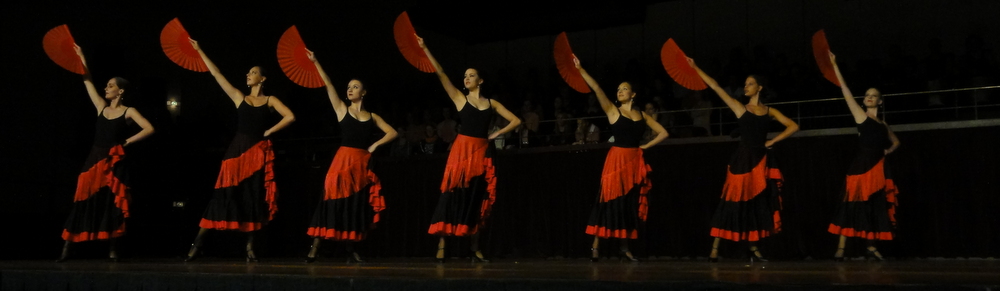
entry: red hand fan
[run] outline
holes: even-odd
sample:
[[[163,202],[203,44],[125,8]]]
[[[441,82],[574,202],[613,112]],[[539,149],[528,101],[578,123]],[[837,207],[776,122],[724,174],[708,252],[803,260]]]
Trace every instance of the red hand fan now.
[[[198,72],[205,72],[209,70],[198,53],[190,43],[190,35],[183,27],[178,19],[174,17],[163,29],[160,36],[161,47],[169,59],[175,63],[186,69]]]
[[[568,39],[565,32],[562,32],[556,37],[553,49],[553,54],[556,65],[560,74],[570,87],[581,93],[590,93],[591,90],[575,65],[573,61],[574,55],[569,44]]]
[[[412,25],[408,16],[407,12],[403,11],[396,19],[393,27],[395,40],[398,47],[401,53],[408,62],[422,72],[432,73],[436,71],[430,62],[427,56],[419,45],[416,37],[415,30]]]
[[[694,68],[691,67],[687,60],[687,57],[671,37],[663,46],[661,50],[661,61],[666,71],[677,83],[690,90],[705,90],[707,86]]]
[[[813,53],[818,66],[824,77],[835,85],[840,86],[840,84],[838,80],[829,56],[830,49],[826,38],[824,30],[821,29],[813,35],[812,40]]]
[[[64,24],[56,27],[48,31],[43,38],[43,48],[50,59],[63,68],[77,74],[84,74],[84,67],[81,59],[74,49],[75,42],[69,31],[68,26]]]
[[[283,33],[278,43],[277,52],[277,56],[279,64],[283,72],[295,83],[301,86],[309,88],[317,88],[325,86],[319,74],[318,70],[312,61],[308,58],[305,45],[295,25],[293,25]]]

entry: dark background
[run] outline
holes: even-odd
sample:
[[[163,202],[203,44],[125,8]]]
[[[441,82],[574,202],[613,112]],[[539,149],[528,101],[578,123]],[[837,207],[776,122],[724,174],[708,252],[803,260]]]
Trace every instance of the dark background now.
[[[195,234],[197,220],[211,192],[223,152],[235,128],[235,111],[209,74],[187,71],[169,61],[159,48],[161,27],[176,16],[233,84],[239,84],[251,66],[262,65],[270,71],[265,93],[279,96],[295,113],[298,121],[275,137],[277,156],[276,172],[280,193],[278,218],[261,235],[263,256],[303,256],[309,245],[304,230],[336,144],[336,123],[323,90],[298,87],[282,75],[275,59],[276,41],[289,26],[296,25],[310,50],[314,50],[340,91],[352,76],[364,79],[372,97],[365,105],[398,127],[411,108],[435,108],[449,105],[435,76],[414,70],[399,54],[392,37],[392,21],[405,9],[449,75],[457,80],[466,66],[483,68],[487,91],[510,108],[533,98],[541,104],[566,90],[550,59],[554,35],[567,30],[575,52],[607,89],[623,79],[670,82],[659,63],[659,47],[671,36],[713,76],[739,76],[760,71],[786,76],[786,92],[779,101],[837,97],[839,91],[818,77],[808,40],[817,29],[824,29],[856,93],[870,85],[902,92],[923,91],[934,42],[957,60],[967,48],[967,37],[975,34],[989,47],[997,46],[1000,32],[993,18],[1000,9],[997,1],[717,1],[582,1],[552,4],[538,2],[372,1],[195,2],[103,3],[20,1],[11,3],[2,11],[6,92],[3,113],[1,218],[8,223],[2,241],[17,252],[2,252],[1,258],[54,258],[59,251],[61,226],[71,204],[75,180],[93,137],[94,110],[78,77],[49,61],[40,45],[43,34],[57,25],[67,24],[87,56],[98,89],[113,76],[129,78],[138,97],[128,101],[156,126],[156,135],[128,149],[133,173],[133,213],[123,247],[127,256],[181,256]],[[980,129],[926,131],[899,134],[905,145],[894,157],[899,166],[901,236],[886,253],[897,256],[997,256],[998,224],[996,127]],[[499,197],[484,247],[497,257],[587,256],[583,224],[598,186],[604,150],[575,150],[531,154],[505,153],[498,159]],[[646,155],[655,170],[650,224],[636,247],[640,255],[690,256],[708,254],[708,222],[724,178],[724,168],[734,143],[663,146]],[[854,146],[853,136],[795,138],[781,145],[789,163],[786,232],[764,246],[777,257],[828,257],[836,238],[824,232]],[[444,155],[406,158],[378,157],[376,164],[389,204],[383,223],[362,248],[372,256],[431,256],[434,238],[425,234],[445,159]],[[209,254],[241,256],[243,235],[213,232],[206,247]],[[87,242],[74,255],[97,256],[107,245]],[[181,101],[180,115],[172,116],[163,104],[169,99]],[[583,103],[585,96],[569,93],[574,102]],[[959,77],[951,87],[970,86]],[[184,208],[171,207],[174,200],[187,202]]]

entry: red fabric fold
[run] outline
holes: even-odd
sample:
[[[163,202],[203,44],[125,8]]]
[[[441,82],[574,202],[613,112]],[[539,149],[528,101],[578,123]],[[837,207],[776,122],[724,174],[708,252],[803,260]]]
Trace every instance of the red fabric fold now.
[[[652,187],[651,182],[646,175],[651,171],[651,167],[644,161],[642,148],[626,148],[613,146],[609,151],[602,174],[601,187],[601,202],[606,202],[622,196],[630,192],[637,184],[641,187],[639,193],[639,216],[642,221],[646,220],[648,212],[648,202],[647,195]]]
[[[884,172],[884,157],[874,166],[863,174],[857,175],[847,175],[846,197],[846,201],[867,201],[871,195],[880,190],[886,189],[886,180]],[[886,193],[888,197],[890,193]]]
[[[329,200],[347,198],[361,191],[364,187],[369,186],[368,200],[375,213],[373,224],[379,222],[379,213],[386,208],[385,205],[384,197],[380,195],[381,187],[381,183],[377,176],[373,172],[369,170],[369,163],[371,154],[368,150],[342,146],[337,151],[326,176],[324,200]],[[357,235],[351,235],[348,237],[353,237]]]
[[[319,227],[308,227],[307,234],[312,237],[325,239],[329,240],[346,241],[355,241],[355,242],[363,240],[365,238],[365,234],[363,232],[351,231],[340,231],[335,229]]]
[[[277,188],[274,180],[273,165],[274,156],[270,140],[262,140],[244,152],[239,157],[223,160],[215,188],[217,189],[237,186],[263,168],[264,175],[265,201],[268,205],[269,214],[268,221],[273,220],[277,210],[276,200],[277,196]],[[221,230],[237,230],[243,232],[257,231],[265,224],[258,222],[216,221],[203,218],[198,225],[202,228]]]
[[[771,235],[777,233],[777,231],[773,232],[769,231],[759,230],[751,231],[743,233],[736,232],[715,228],[711,228],[711,236],[729,240],[734,241],[739,241],[743,240],[752,241],[759,241],[760,239]],[[778,224],[777,219],[774,223]]]
[[[834,234],[837,234],[849,237],[855,237],[864,238],[868,240],[892,240],[894,235],[890,232],[873,232],[858,230],[851,228],[845,227],[841,227],[834,224],[830,224],[828,231]]]
[[[89,169],[78,176],[78,181],[74,198],[74,202],[85,201],[100,191],[101,188],[107,186],[114,195],[114,206],[122,211],[123,217],[129,217],[129,201],[131,200],[128,186],[114,175],[114,165],[123,159],[124,155],[124,151],[122,145],[116,145],[110,149],[107,157],[99,161]],[[119,237],[125,235],[125,224],[123,223],[119,228],[111,232],[93,232],[71,233],[65,229],[61,237],[66,241],[77,242],[95,240],[105,240],[114,237]]]
[[[857,175],[847,175],[845,202],[864,202],[869,200],[871,195],[879,191],[884,191],[889,208],[887,210],[889,219],[894,227],[896,223],[895,214],[898,203],[897,199],[898,191],[892,179],[887,179],[885,175],[884,164],[884,156],[870,169],[864,173]],[[889,231],[868,231],[858,230],[848,227],[844,227],[831,223],[828,229],[830,233],[851,237],[855,237],[864,238],[870,240],[893,240],[893,233]]]
[[[433,224],[429,228],[428,233],[435,235],[469,236],[477,232],[479,224],[471,228],[469,225],[459,224],[454,224],[443,222],[438,222]]]
[[[741,174],[734,174],[731,169],[727,170],[727,176],[722,195],[723,200],[729,202],[747,202],[761,194],[767,189],[769,180],[774,181],[776,187],[781,188],[783,183],[783,175],[779,169],[769,167],[767,163],[767,156],[764,156],[753,169],[749,172]],[[758,241],[763,238],[776,234],[781,231],[781,224],[780,211],[782,207],[782,199],[778,195],[776,208],[772,214],[773,230],[754,230],[743,232],[738,232],[712,227],[710,236],[717,237],[733,241]]]
[[[776,184],[779,188],[783,187],[783,176],[779,169],[777,168],[768,168],[767,177],[767,179],[772,180],[776,180]]]
[[[105,186],[109,187],[115,197],[115,207],[121,209],[125,217],[129,216],[128,208],[129,194],[129,187],[114,175],[113,168],[124,156],[124,151],[122,145],[116,145],[110,149],[107,157],[99,161],[87,171],[82,173],[78,177],[78,181],[74,198],[74,202],[86,200]]]
[[[380,193],[382,187],[380,181],[374,173],[370,171],[367,171],[368,178],[372,186],[369,189],[369,204],[373,207],[373,211],[375,212],[372,223],[373,225],[380,221],[380,212],[386,208],[384,196],[381,196]]]
[[[486,167],[485,178],[487,185],[488,198],[482,202],[480,214],[481,214],[480,224],[485,223],[486,218],[488,218],[492,210],[492,206],[495,202],[496,184],[495,168],[493,164],[492,158],[486,158],[485,161]]]
[[[369,177],[373,176],[368,169],[370,154],[367,150],[342,146],[337,151],[326,176],[324,200],[328,200],[346,198],[356,193],[369,184]]]
[[[67,241],[72,242],[78,242],[98,240],[106,240],[112,238],[122,237],[125,233],[125,224],[122,224],[119,228],[114,231],[110,232],[106,232],[102,231],[98,232],[90,232],[72,233],[65,230],[63,231],[62,238]]]
[[[778,233],[782,230],[781,227],[782,225],[780,215],[780,210],[783,209],[783,200],[781,196],[777,196],[778,202],[778,207],[774,212],[773,216],[774,228],[774,233]]]
[[[750,172],[741,174],[733,174],[731,170],[727,170],[727,177],[724,186],[722,198],[726,201],[738,202],[751,200],[766,189],[768,179],[777,179],[780,187],[782,176],[778,168],[768,168],[766,162],[768,157],[764,156],[760,161]]]
[[[441,186],[441,192],[449,192],[453,189],[458,188],[467,188],[472,178],[485,174],[490,166],[491,159],[486,158],[486,151],[489,145],[488,139],[471,137],[459,134],[452,145]]]
[[[886,179],[885,183],[886,185],[885,191],[886,195],[886,199],[890,206],[888,211],[890,220],[893,225],[896,225],[896,220],[895,215],[898,204],[897,196],[899,192],[892,179]]]
[[[637,229],[609,229],[602,226],[588,225],[586,231],[587,234],[592,235],[603,238],[619,238],[638,239],[638,233]]]
[[[265,200],[269,206],[269,220],[272,220],[277,210],[276,202],[277,192],[273,171],[273,161],[274,157],[272,147],[270,140],[262,140],[243,153],[238,157],[224,160],[222,164],[215,188],[217,189],[236,186],[259,170],[264,169],[264,186],[266,191]]]
[[[471,227],[467,226],[438,223],[431,226],[429,232],[434,233],[442,232],[458,236],[477,233],[478,226],[483,225],[489,216],[496,197],[496,176],[492,158],[488,158],[486,152],[490,145],[487,139],[477,138],[459,134],[453,143],[449,156],[441,186],[441,192],[452,192],[457,188],[468,188],[472,179],[478,176],[484,176],[488,196],[483,201],[480,207],[480,214],[479,225]],[[450,231],[458,231],[465,234]]]
[[[203,228],[221,230],[237,230],[243,232],[250,232],[254,231],[259,230],[263,227],[263,223],[253,222],[247,222],[225,221],[217,221],[202,219],[200,223],[199,222],[199,227]]]

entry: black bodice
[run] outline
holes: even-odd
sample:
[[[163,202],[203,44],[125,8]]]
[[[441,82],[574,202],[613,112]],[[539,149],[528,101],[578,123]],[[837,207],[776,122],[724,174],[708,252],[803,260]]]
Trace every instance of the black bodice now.
[[[118,117],[110,119],[104,117],[103,110],[96,120],[95,130],[94,145],[109,148],[119,144],[122,144],[127,137],[127,125],[125,115],[129,109],[127,107],[126,110]]]
[[[242,104],[237,109],[238,122],[236,131],[241,134],[256,138],[263,139],[263,135],[267,128],[267,117],[270,112],[270,110],[266,103],[260,106],[253,106],[244,99]]]
[[[460,122],[461,126],[458,133],[467,136],[479,138],[488,138],[490,123],[495,110],[492,106],[484,110],[480,110],[476,108],[467,100],[466,104],[458,114],[460,118]]]
[[[870,118],[866,118],[866,120],[860,124],[857,125],[859,134],[859,143],[862,148],[871,149],[879,149],[883,150],[891,147],[891,142],[888,136],[888,130],[886,126]]]
[[[363,122],[357,119],[348,112],[343,119],[339,122],[342,138],[341,146],[343,146],[367,150],[372,143],[372,137],[377,127],[372,117],[368,120]]]
[[[755,115],[748,109],[737,121],[740,132],[740,145],[749,148],[764,148],[767,141],[767,135],[769,128],[769,124],[772,118],[768,114],[762,115]]]
[[[619,110],[620,115],[615,123],[611,124],[611,128],[614,139],[614,146],[630,148],[639,147],[643,136],[645,132],[645,121],[643,117],[638,120],[633,120],[620,113],[620,108]]]

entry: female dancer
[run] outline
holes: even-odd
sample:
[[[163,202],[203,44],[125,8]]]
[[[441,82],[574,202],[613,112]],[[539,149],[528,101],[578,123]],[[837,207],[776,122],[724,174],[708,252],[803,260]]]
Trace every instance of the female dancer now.
[[[582,67],[578,59],[574,57],[574,63],[586,82],[594,91],[602,109],[608,118],[615,141],[607,156],[601,178],[602,186],[598,196],[598,203],[594,205],[589,220],[586,233],[594,236],[591,260],[597,262],[599,255],[599,239],[612,237],[621,239],[620,254],[631,261],[637,261],[628,248],[628,239],[638,239],[637,226],[646,220],[648,205],[646,196],[651,188],[651,183],[646,176],[651,169],[644,161],[643,150],[658,144],[668,136],[667,131],[651,116],[633,107],[636,94],[629,82],[622,82],[617,89],[617,101],[621,104],[618,108],[611,102],[595,80]],[[640,145],[647,126],[656,134],[647,144]]]
[[[898,192],[888,172],[883,165],[885,157],[899,147],[900,142],[884,121],[878,119],[878,108],[883,102],[880,92],[875,88],[867,89],[864,99],[864,109],[857,103],[847,86],[835,61],[835,55],[831,52],[829,56],[841,87],[842,92],[857,125],[859,134],[860,150],[848,170],[846,189],[843,201],[840,205],[837,215],[827,231],[840,236],[838,248],[834,256],[835,260],[840,261],[844,260],[844,247],[848,236],[867,239],[868,245],[867,250],[869,255],[879,260],[884,259],[874,246],[874,240],[892,240],[895,221],[896,196]]]
[[[266,76],[259,66],[252,67],[246,76],[246,85],[251,89],[249,95],[245,95],[226,80],[217,67],[206,55],[195,40],[191,39],[190,42],[206,64],[211,74],[230,98],[237,109],[238,124],[236,134],[225,154],[216,184],[214,193],[199,225],[200,229],[189,251],[186,261],[195,259],[203,237],[209,229],[224,230],[236,230],[249,233],[246,248],[246,258],[248,262],[257,260],[253,250],[253,232],[260,229],[273,218],[276,211],[276,201],[277,191],[274,182],[272,168],[273,154],[271,142],[268,137],[287,126],[294,121],[294,115],[277,97],[263,95],[262,90]],[[283,117],[278,123],[268,128],[265,122],[270,109],[276,111]]]
[[[741,133],[739,147],[730,160],[722,197],[711,222],[711,236],[715,237],[709,261],[717,261],[720,239],[735,241],[745,240],[750,242],[751,259],[764,260],[756,245],[757,241],[780,231],[780,198],[778,194],[781,177],[780,172],[767,157],[767,151],[776,143],[790,136],[798,130],[798,125],[777,110],[764,105],[760,100],[761,92],[765,89],[765,85],[760,77],[752,75],[745,80],[744,95],[750,98],[746,105],[733,98],[712,78],[695,65],[694,59],[688,58],[688,62],[697,72],[707,85],[712,88],[736,115]],[[767,140],[768,124],[773,118],[785,126],[785,130],[770,140]]]
[[[122,105],[122,103],[130,83],[121,77],[115,77],[108,81],[103,98],[99,95],[91,77],[87,63],[79,46],[73,46],[82,61],[84,69],[83,81],[92,102],[96,108],[97,120],[93,147],[86,160],[78,181],[73,206],[62,234],[65,244],[58,262],[66,261],[71,243],[95,240],[109,240],[110,244],[109,259],[116,262],[118,258],[115,248],[115,239],[125,234],[125,220],[129,215],[129,205],[130,195],[127,181],[121,180],[126,171],[119,162],[125,157],[123,148],[147,137],[155,132],[153,127],[136,109]],[[132,121],[143,129],[139,132],[127,138],[127,121]]]
[[[364,109],[362,102],[367,91],[361,81],[353,79],[348,83],[347,95],[350,105],[346,105],[337,94],[328,76],[316,59],[313,51],[308,51],[308,57],[315,65],[326,87],[329,99],[337,116],[343,138],[341,146],[337,151],[327,174],[323,201],[317,206],[311,223],[307,233],[314,238],[306,263],[314,262],[322,239],[344,241],[346,250],[351,253],[349,261],[362,262],[360,255],[354,251],[352,243],[363,240],[367,231],[379,220],[379,212],[385,208],[384,198],[379,195],[381,185],[377,177],[369,168],[370,156],[378,147],[391,141],[397,136],[397,132],[379,116]],[[371,138],[377,128],[384,133],[382,138],[372,143]]]
[[[452,146],[447,163],[441,187],[442,194],[433,215],[428,233],[440,236],[436,258],[440,262],[444,262],[446,236],[471,236],[471,250],[475,253],[472,260],[486,262],[479,248],[478,242],[480,227],[484,226],[495,198],[495,189],[496,181],[489,141],[520,126],[521,120],[497,101],[481,96],[481,86],[484,81],[476,69],[470,68],[465,71],[464,84],[469,94],[464,93],[455,87],[444,73],[442,68],[427,48],[422,38],[418,38],[418,42],[433,66],[439,79],[459,113],[462,125]],[[496,132],[489,133],[490,122],[494,112],[511,122]]]

